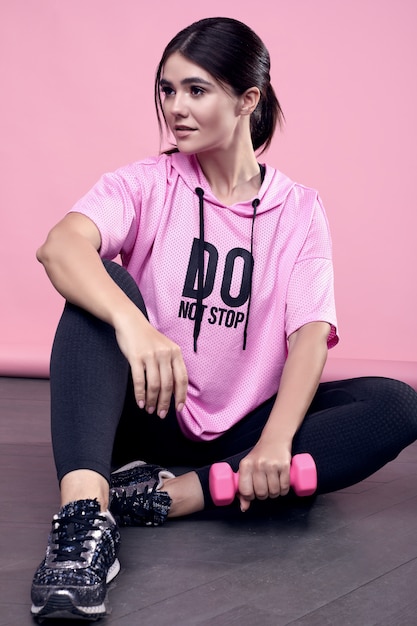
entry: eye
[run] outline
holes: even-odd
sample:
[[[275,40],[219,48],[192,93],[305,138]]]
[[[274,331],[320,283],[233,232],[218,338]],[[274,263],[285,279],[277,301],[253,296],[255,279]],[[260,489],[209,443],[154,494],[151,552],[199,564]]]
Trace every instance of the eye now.
[[[191,86],[190,89],[191,94],[194,96],[199,96],[205,93],[205,90],[202,88],[198,86]]]
[[[168,97],[174,94],[174,91],[172,87],[165,85],[160,87],[161,94],[162,94],[166,97]]]

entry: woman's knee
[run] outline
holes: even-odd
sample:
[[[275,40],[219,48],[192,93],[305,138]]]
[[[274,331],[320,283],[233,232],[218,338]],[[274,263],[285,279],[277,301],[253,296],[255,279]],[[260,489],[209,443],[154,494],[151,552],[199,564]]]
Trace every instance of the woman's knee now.
[[[102,262],[108,274],[119,287],[142,312],[147,317],[148,317],[144,301],[140,291],[135,281],[131,275],[126,269],[116,262],[105,259],[103,259]]]
[[[408,384],[399,380],[388,378],[376,378],[374,384],[374,398],[382,413],[384,413],[387,420],[394,422],[398,430],[402,431],[405,437],[408,433],[410,443],[417,439],[417,393],[415,389]]]
[[[412,419],[417,423],[417,391],[410,385],[402,381],[394,379],[386,379],[387,388],[386,392],[388,401],[393,405],[409,414]]]

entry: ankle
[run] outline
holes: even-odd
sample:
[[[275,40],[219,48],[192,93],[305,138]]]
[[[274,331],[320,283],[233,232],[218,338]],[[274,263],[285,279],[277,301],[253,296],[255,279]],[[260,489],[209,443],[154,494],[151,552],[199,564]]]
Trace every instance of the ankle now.
[[[194,471],[174,478],[165,479],[159,491],[166,491],[172,500],[168,515],[169,518],[183,516],[198,512],[204,509],[204,496],[198,476]]]
[[[61,493],[61,506],[80,500],[95,499],[99,502],[100,506],[102,512],[108,509],[109,499],[109,485],[102,475],[91,470],[83,469],[70,472],[63,477],[60,485]]]

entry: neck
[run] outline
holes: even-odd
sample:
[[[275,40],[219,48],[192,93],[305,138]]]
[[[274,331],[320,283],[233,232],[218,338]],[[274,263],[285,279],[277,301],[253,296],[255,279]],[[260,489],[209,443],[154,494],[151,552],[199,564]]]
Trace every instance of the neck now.
[[[214,195],[225,205],[230,205],[235,203],[248,201],[258,194],[261,184],[259,165],[251,145],[249,150],[229,153],[229,151],[213,154],[203,153],[197,154],[197,159]]]

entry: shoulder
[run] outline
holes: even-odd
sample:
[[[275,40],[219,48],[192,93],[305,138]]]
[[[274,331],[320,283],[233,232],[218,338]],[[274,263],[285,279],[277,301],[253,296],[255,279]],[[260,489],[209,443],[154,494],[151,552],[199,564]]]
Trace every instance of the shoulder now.
[[[267,191],[265,204],[278,210],[280,227],[292,237],[297,233],[302,239],[315,233],[321,232],[320,237],[329,238],[329,226],[326,212],[319,193],[317,189],[295,181],[276,169],[269,167],[269,185]]]
[[[169,178],[171,172],[170,155],[161,154],[163,155],[152,156],[121,166],[113,174],[114,176],[120,178],[128,183],[135,184],[148,180],[165,179]]]
[[[319,198],[319,194],[317,189],[305,185],[298,182],[293,181],[289,189],[288,188],[287,202],[291,203],[294,207],[294,208],[303,212],[314,209],[316,206]]]
[[[294,180],[275,167],[268,165],[266,167],[266,173],[264,181],[265,185],[264,201],[271,202],[277,207],[283,204],[295,210],[305,210],[314,205],[319,197],[318,191],[311,187],[302,184]]]
[[[113,173],[114,177],[119,178],[130,189],[137,189],[146,192],[154,189],[161,190],[173,184],[180,177],[185,179],[194,173],[195,168],[191,159],[186,155],[178,153],[168,154],[164,153],[156,156],[151,156],[134,162],[119,168]]]

